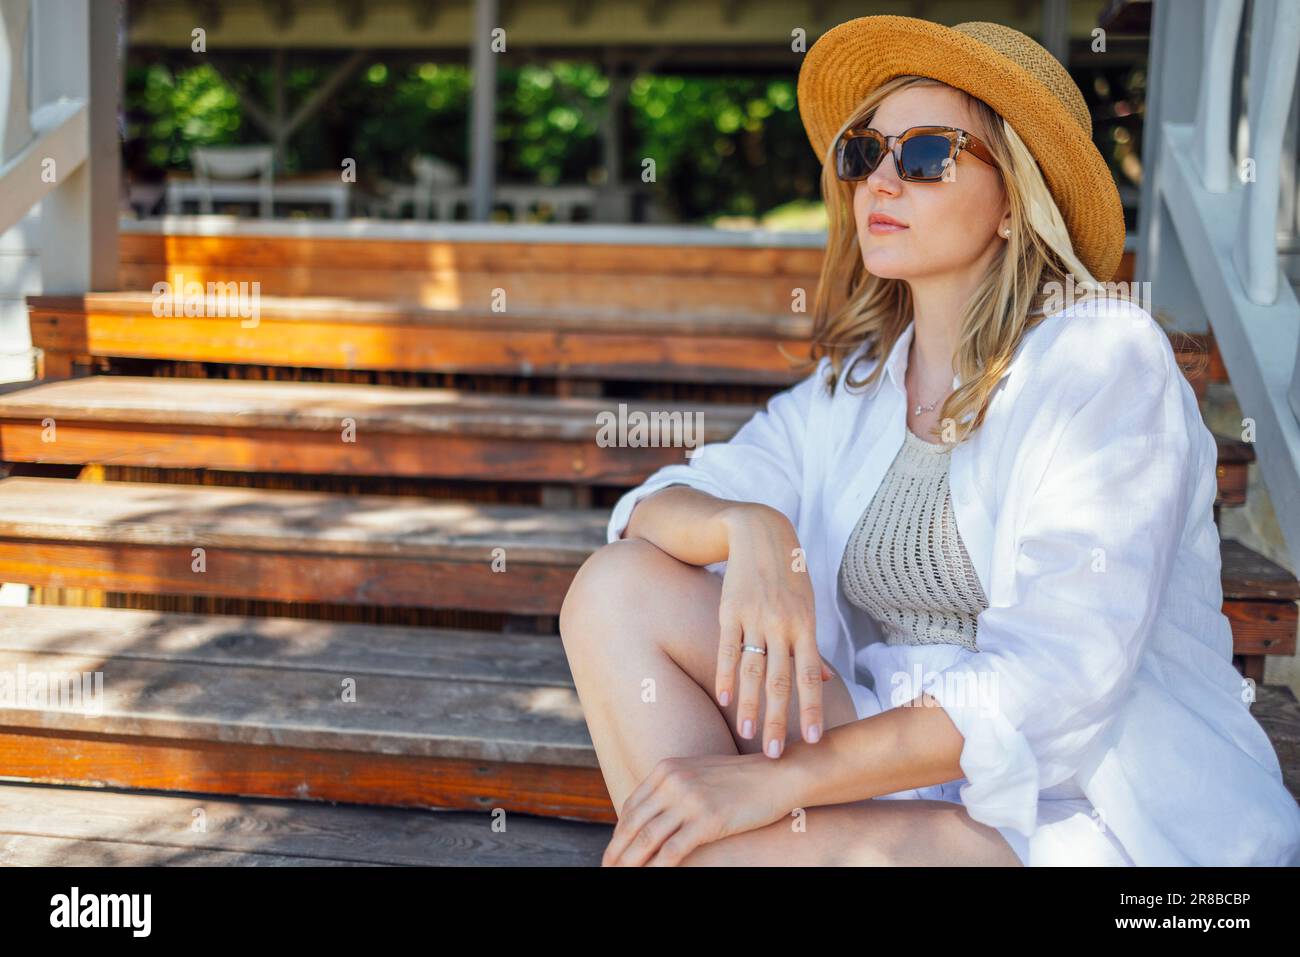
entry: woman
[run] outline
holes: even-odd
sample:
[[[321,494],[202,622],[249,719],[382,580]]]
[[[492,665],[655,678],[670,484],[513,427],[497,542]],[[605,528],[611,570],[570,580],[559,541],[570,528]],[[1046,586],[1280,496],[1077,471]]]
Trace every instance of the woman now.
[[[606,544],[580,568],[561,611],[561,634],[618,821],[604,864],[1278,864],[1300,856],[1300,810],[1285,789],[1272,745],[1247,709],[1222,606],[1218,533],[1213,521],[1216,449],[1166,336],[1146,310],[1113,295],[1059,303],[1063,288],[1112,278],[1125,240],[1121,207],[1079,91],[1056,60],[1022,33],[985,22],[948,28],[906,17],[862,17],[830,30],[810,50],[799,76],[799,109],[822,167],[830,227],[813,325],[815,372],[768,402],[729,442],[705,445],[685,464],[663,467],[614,506]]]

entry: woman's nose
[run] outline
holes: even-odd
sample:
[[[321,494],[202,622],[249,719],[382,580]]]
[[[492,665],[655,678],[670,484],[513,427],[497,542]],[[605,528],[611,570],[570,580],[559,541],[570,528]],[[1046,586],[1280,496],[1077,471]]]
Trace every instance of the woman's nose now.
[[[887,153],[881,160],[874,171],[869,175],[865,181],[867,188],[876,194],[896,195],[901,188],[901,180],[899,180],[892,155]]]

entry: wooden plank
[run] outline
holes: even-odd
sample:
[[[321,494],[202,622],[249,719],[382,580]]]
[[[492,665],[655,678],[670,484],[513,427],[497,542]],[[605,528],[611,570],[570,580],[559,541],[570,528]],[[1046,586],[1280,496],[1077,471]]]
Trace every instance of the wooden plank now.
[[[389,866],[362,862],[334,861],[255,852],[229,852],[200,848],[175,848],[125,842],[110,842],[92,839],[78,840],[30,835],[0,835],[0,867],[133,867],[168,866],[217,867],[294,867]]]
[[[743,404],[660,403],[629,400],[469,394],[456,390],[322,383],[94,376],[37,385],[0,396],[0,457],[8,461],[215,469],[312,474],[412,476],[483,480],[635,485],[662,465],[685,461],[685,447],[601,444],[602,417],[656,416],[668,430],[661,441],[724,442],[758,410]]]
[[[285,429],[339,433],[342,418],[356,419],[358,432],[379,431],[408,435],[435,433],[503,438],[593,441],[596,431],[596,416],[625,404],[631,413],[699,415],[707,441],[722,440],[757,411],[755,406],[743,404],[663,402],[597,397],[555,397],[531,395],[476,394],[454,389],[414,388],[313,382],[114,376],[93,376],[28,386],[0,395],[0,419],[54,418],[58,421],[101,422]]]
[[[1252,443],[1215,433],[1214,435],[1218,452],[1218,460],[1221,465],[1247,465],[1257,460]]]
[[[456,390],[283,381],[91,376],[36,385],[0,395],[0,457],[7,461],[78,464],[91,463],[166,468],[203,468],[308,474],[417,476],[458,479],[636,485],[661,466],[684,460],[684,448],[644,446],[597,445],[599,415],[677,416],[684,425],[697,425],[696,443],[726,441],[761,408],[750,404],[665,402],[596,398],[474,394]],[[1250,444],[1218,435],[1218,505],[1244,505],[1248,466],[1255,458]],[[343,424],[350,422],[354,441],[343,441]]]
[[[424,274],[499,273],[510,270],[543,273],[568,272],[586,274],[667,274],[756,278],[791,275],[814,283],[820,272],[825,249],[783,246],[658,244],[421,241],[303,237],[238,237],[125,234],[119,236],[120,262],[137,266],[179,266],[283,268],[315,272],[356,271],[360,262],[374,272],[411,272]]]
[[[557,615],[576,569],[604,540],[607,512],[588,509],[555,509],[383,496],[116,482],[90,483],[12,476],[0,482],[0,580],[54,587],[86,587],[118,591],[487,611],[537,615]]]
[[[0,713],[0,726],[12,731],[41,731],[71,737],[93,734],[255,746],[268,744],[311,751],[344,751],[484,763],[596,768],[597,763],[578,698],[572,687],[369,674],[357,669],[314,670],[153,660],[120,656],[2,651],[0,669],[17,675],[20,665],[29,674],[88,676],[95,696],[90,704],[62,707],[41,701],[8,703]],[[95,677],[102,674],[102,693]],[[355,702],[344,698],[355,690]]]
[[[40,586],[98,588],[117,591],[450,608],[530,615],[557,615],[576,569],[605,541],[607,511],[425,501],[402,497],[116,482],[88,483],[12,476],[0,481],[0,579]],[[1300,583],[1282,567],[1231,539],[1223,540],[1221,562],[1224,609],[1244,642],[1238,653],[1283,653],[1294,646],[1295,599],[1300,598]],[[193,571],[194,548],[208,549],[205,571]],[[506,557],[505,572],[493,571],[493,559]]]
[[[494,809],[604,823],[617,822],[600,769],[338,751],[293,749],[269,744],[219,743],[95,735],[69,737],[61,733],[16,731],[0,725],[0,779],[61,785],[71,783],[102,787],[345,802],[396,807],[451,808],[482,811]]]
[[[1245,679],[1253,680],[1257,685],[1263,684],[1267,658],[1263,655],[1255,654],[1243,655],[1234,653],[1232,660],[1233,665]]]
[[[419,327],[427,333],[434,329],[459,329],[484,333],[546,329],[558,332],[623,332],[656,336],[667,335],[804,340],[811,332],[811,317],[785,309],[759,313],[736,309],[684,315],[655,308],[650,300],[637,299],[638,308],[603,304],[583,308],[576,305],[533,307],[517,304],[501,310],[470,304],[441,307],[424,306],[408,301],[368,300],[359,295],[343,297],[321,296],[286,297],[264,294],[259,297],[257,325],[243,326],[241,316],[154,316],[157,295],[146,291],[128,291],[27,296],[26,302],[33,315],[85,315],[169,319],[175,324],[184,319],[203,319],[210,323],[231,324],[248,335],[256,335],[266,320],[316,325],[365,325],[383,327],[404,324]],[[62,331],[67,338],[47,340],[60,347],[75,343],[74,332]],[[221,308],[218,300],[209,298],[204,300],[204,311],[211,314]]]
[[[341,556],[407,557],[484,564],[503,556],[507,562],[502,581],[512,565],[577,567],[603,539],[608,517],[603,510],[557,509],[420,499],[412,496],[340,495],[320,492],[119,482],[88,483],[20,476],[0,480],[0,539],[17,542],[84,543],[258,551]]]
[[[1278,601],[1226,599],[1222,609],[1231,622],[1233,636],[1234,654],[1250,656],[1259,655],[1274,655],[1293,656],[1296,651],[1296,633],[1300,618],[1295,601]]]
[[[465,307],[465,299],[436,308],[401,302],[261,296],[257,327],[245,328],[240,317],[154,317],[152,294],[137,292],[28,297],[32,342],[48,354],[51,369],[65,368],[75,357],[92,356],[303,367],[673,381],[790,385],[812,370],[805,362],[812,319],[780,302],[764,310],[741,311],[725,289],[713,289],[710,301],[728,305],[725,313],[716,308],[672,311],[646,308],[663,300],[647,294],[634,297],[636,308],[611,309],[609,296],[584,304],[570,298],[549,306],[516,302],[506,313]],[[1201,396],[1205,377],[1189,377]],[[351,287],[339,295],[364,296],[363,291]]]
[[[1246,600],[1259,599],[1290,602],[1300,598],[1300,584],[1293,575],[1280,565],[1234,539],[1223,538],[1221,544],[1221,564],[1224,598]]]
[[[553,635],[504,634],[481,630],[381,625],[290,618],[183,614],[125,609],[35,605],[7,608],[0,618],[0,651],[32,655],[75,654],[171,663],[253,667],[272,665],[279,670],[329,671],[357,675],[465,681],[571,689],[573,682],[559,638]]]
[[[1218,463],[1216,469],[1217,489],[1216,506],[1244,506],[1247,501],[1249,466],[1255,459],[1255,453],[1251,444],[1215,433],[1215,438],[1218,451]]]
[[[333,800],[425,807],[493,808],[597,820],[612,814],[582,711],[558,638],[296,621],[35,606],[11,609],[0,628],[0,672],[67,682],[89,674],[103,676],[82,699],[11,701],[0,712],[0,766],[5,777],[25,781]]]
[[[765,334],[736,334],[734,318],[726,322],[727,333],[639,331],[629,323],[607,323],[574,332],[539,324],[521,326],[521,314],[473,314],[444,325],[449,316],[384,322],[300,313],[289,316],[263,312],[256,329],[244,328],[238,318],[214,317],[157,318],[150,312],[56,312],[34,307],[29,319],[33,341],[52,356],[103,356],[337,369],[363,369],[673,381],[706,381],[788,385],[799,380],[799,370],[777,348],[784,341],[787,355],[806,356],[806,344],[797,339],[776,340]]]
[[[123,289],[149,289],[180,274],[185,283],[257,283],[263,301],[270,296],[300,297],[321,296],[413,304],[430,309],[488,308],[503,295],[511,309],[599,309],[615,303],[630,308],[651,308],[681,317],[708,316],[790,314],[798,289],[811,304],[816,287],[816,277],[771,277],[766,280],[747,277],[699,277],[668,274],[631,274],[535,273],[510,270],[482,273],[381,272],[363,268],[316,271],[298,268],[268,268],[242,265],[209,267],[184,263],[165,266],[120,266],[119,283]]]
[[[0,538],[0,580],[57,588],[81,588],[169,595],[221,596],[255,600],[334,603],[512,613],[526,615],[558,615],[580,559],[564,564],[526,564],[511,558],[504,573],[492,571],[487,558],[451,560],[275,551],[211,550],[205,573],[192,572],[192,545],[166,547],[140,544],[67,543]]]
[[[396,808],[333,806],[316,802],[237,799],[118,792],[69,787],[43,787],[8,784],[0,786],[0,864],[46,865],[196,865],[283,866],[287,865],[490,866],[595,866],[612,834],[612,827],[516,814],[505,818],[506,831],[494,831],[490,814],[456,811],[434,813]],[[201,808],[203,828],[194,826]]]

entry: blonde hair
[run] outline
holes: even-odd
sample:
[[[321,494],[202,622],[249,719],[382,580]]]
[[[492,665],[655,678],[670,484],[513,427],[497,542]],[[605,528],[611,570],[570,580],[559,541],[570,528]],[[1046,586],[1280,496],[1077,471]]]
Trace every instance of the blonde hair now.
[[[1045,318],[1044,309],[1054,280],[1063,290],[1072,274],[1080,302],[1104,292],[1076,255],[1065,222],[1030,151],[1008,123],[984,102],[961,90],[983,121],[989,135],[981,137],[995,158],[1009,200],[1012,235],[970,297],[961,320],[956,362],[962,384],[941,405],[940,422],[955,422],[956,437],[945,441],[962,441],[982,423],[992,393],[1026,331]],[[812,345],[802,375],[827,355],[831,361],[826,380],[827,391],[833,395],[844,362],[866,339],[872,342],[861,358],[880,360],[864,380],[844,379],[851,389],[870,384],[885,372],[883,361],[911,320],[910,290],[904,281],[868,274],[862,261],[853,209],[853,184],[840,181],[835,173],[834,144],[843,130],[869,121],[884,98],[896,91],[918,85],[948,86],[939,81],[919,76],[900,76],[887,81],[867,96],[843,123],[823,158],[821,188],[828,214],[828,238],[813,313]]]

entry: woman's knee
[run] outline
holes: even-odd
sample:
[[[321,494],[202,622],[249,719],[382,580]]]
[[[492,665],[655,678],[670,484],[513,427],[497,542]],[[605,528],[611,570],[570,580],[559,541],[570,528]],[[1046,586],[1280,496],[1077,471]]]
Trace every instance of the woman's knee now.
[[[590,555],[579,568],[567,591],[560,610],[559,621],[562,638],[577,633],[582,623],[590,620],[623,621],[638,608],[644,607],[648,594],[655,586],[655,578],[663,573],[666,563],[677,561],[643,538],[615,540],[602,546]]]

